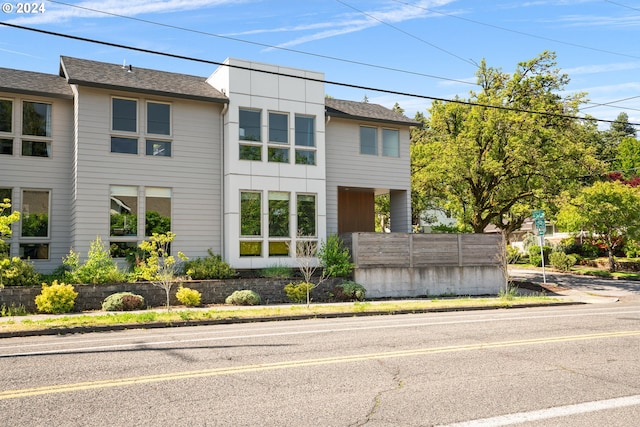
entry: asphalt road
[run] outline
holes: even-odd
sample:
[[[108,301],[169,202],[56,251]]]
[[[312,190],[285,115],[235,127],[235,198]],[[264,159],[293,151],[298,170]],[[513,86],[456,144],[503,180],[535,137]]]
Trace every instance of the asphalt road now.
[[[295,321],[116,332],[52,337],[7,338],[0,341],[0,425],[16,426],[366,426],[497,425],[556,426],[636,426],[640,409],[640,300],[629,298],[618,301],[576,306]]]

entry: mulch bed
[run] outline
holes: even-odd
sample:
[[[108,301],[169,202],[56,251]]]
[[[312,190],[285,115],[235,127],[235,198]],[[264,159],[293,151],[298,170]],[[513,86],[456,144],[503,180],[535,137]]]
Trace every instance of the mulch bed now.
[[[535,283],[527,281],[513,281],[512,283],[519,288],[541,293],[558,293],[562,291],[567,290],[568,288],[549,283],[543,284],[539,283]]]

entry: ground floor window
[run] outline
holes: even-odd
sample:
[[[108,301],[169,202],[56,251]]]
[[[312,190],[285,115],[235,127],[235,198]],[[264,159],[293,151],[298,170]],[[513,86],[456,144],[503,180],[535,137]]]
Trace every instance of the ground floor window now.
[[[20,250],[19,254],[21,259],[40,260],[45,260],[49,259],[49,243],[25,243],[24,244],[20,244],[19,249]]]
[[[23,190],[22,194],[21,219],[21,237],[49,237],[49,218],[50,192],[47,190]]]
[[[317,219],[316,194],[299,194],[277,191],[240,191],[240,257],[260,257],[264,256],[275,257],[290,257],[298,251],[292,250],[292,242],[302,237],[315,241],[317,237]],[[262,205],[263,193],[266,199],[266,207]],[[261,223],[262,218],[266,219],[265,224]]]

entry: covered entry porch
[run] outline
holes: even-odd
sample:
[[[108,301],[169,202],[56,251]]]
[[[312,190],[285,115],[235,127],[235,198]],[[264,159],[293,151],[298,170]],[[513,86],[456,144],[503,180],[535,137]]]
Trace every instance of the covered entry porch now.
[[[382,189],[359,187],[351,187],[339,186],[337,193],[337,216],[338,234],[357,232],[376,232],[375,196],[389,194],[389,229],[383,231],[400,232],[411,232],[411,203],[409,191],[404,190]]]

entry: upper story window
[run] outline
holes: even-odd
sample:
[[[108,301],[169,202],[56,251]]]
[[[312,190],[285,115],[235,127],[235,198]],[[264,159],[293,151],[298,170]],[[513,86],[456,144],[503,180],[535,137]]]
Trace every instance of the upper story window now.
[[[10,100],[0,99],[0,132],[8,133],[12,133],[13,113],[13,102]]]
[[[372,127],[360,126],[360,154],[378,155],[377,128]]]
[[[399,131],[394,129],[382,129],[382,155],[385,156],[395,157],[399,157]]]
[[[308,116],[296,116],[295,121],[295,143],[296,147],[295,154],[295,163],[299,164],[316,165],[315,137],[315,118]]]
[[[118,98],[112,98],[112,130],[116,131],[133,132],[137,132],[137,101],[135,100]]]
[[[25,135],[32,136],[51,137],[51,104],[25,101],[23,103],[23,113],[22,134]]]
[[[261,142],[261,112],[258,110],[239,109],[239,139],[243,141],[252,141]]]
[[[288,122],[288,114],[269,112],[269,143],[287,144],[289,143],[288,138],[289,127]]]
[[[147,102],[147,128],[146,130],[148,134],[171,135],[171,113],[170,104],[154,102]]]
[[[260,161],[262,158],[261,131],[261,113],[259,110],[239,109],[239,140],[246,142],[239,145],[239,158],[242,160],[247,160]]]

